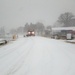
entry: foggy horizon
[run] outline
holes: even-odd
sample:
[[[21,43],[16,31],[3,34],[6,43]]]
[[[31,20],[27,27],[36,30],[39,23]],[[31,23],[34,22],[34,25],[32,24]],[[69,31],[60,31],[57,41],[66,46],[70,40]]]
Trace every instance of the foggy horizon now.
[[[54,23],[59,19],[57,18],[61,15],[60,14],[67,12],[72,12],[75,16],[75,8],[74,10],[75,5],[75,1],[73,0],[55,0],[57,1],[53,0],[40,0],[42,1],[38,0],[30,0],[32,1],[26,0],[0,0],[0,10],[1,8],[0,13],[0,27],[4,26],[6,30],[10,30],[10,29],[19,27],[20,26],[24,26],[27,22],[30,23],[34,23],[34,24],[38,22],[42,22],[45,26],[50,25],[54,25]]]

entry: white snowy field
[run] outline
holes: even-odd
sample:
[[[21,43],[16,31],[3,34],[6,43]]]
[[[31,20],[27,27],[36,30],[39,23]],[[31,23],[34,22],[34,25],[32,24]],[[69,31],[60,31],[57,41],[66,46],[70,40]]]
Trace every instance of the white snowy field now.
[[[4,46],[0,47],[0,75],[75,75],[75,44],[66,43],[66,42],[59,40],[50,39],[41,37],[30,37],[26,38],[28,37],[22,38],[22,37],[20,38],[15,41],[14,41],[11,43]]]

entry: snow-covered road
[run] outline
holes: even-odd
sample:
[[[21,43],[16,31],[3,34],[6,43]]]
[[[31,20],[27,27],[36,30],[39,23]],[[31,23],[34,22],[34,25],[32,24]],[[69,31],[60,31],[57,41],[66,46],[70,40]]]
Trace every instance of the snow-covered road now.
[[[49,38],[37,37],[30,37],[26,38],[20,38],[13,42],[7,45],[0,47],[0,75],[75,75],[75,44],[72,44],[64,42],[60,40],[48,39]]]

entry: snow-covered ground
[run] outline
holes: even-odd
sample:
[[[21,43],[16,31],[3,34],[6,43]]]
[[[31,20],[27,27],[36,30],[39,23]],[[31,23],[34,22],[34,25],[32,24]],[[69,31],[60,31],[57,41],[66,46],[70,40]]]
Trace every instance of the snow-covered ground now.
[[[75,43],[75,39],[73,40],[68,40],[65,42]]]
[[[75,75],[75,44],[67,43],[63,41],[59,40],[50,39],[41,37],[27,37],[29,38],[25,37],[25,38],[22,37],[18,39],[7,45],[0,47],[0,75]]]

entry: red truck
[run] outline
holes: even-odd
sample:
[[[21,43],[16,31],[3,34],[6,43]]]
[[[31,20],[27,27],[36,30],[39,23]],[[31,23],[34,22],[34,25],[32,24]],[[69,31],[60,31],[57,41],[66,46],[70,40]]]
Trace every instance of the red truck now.
[[[35,36],[35,34],[34,30],[32,31],[28,30],[27,35],[26,33],[27,38],[29,36]]]

